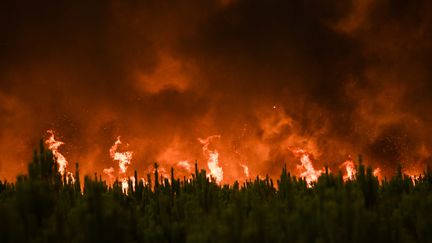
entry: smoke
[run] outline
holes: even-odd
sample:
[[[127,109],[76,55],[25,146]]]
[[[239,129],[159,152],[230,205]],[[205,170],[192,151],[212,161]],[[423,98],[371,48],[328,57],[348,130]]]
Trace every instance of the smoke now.
[[[83,173],[102,172],[104,168],[116,167],[107,152],[117,136],[122,136],[134,153],[132,166],[142,174],[150,172],[155,160],[166,170],[182,161],[198,161],[199,167],[206,168],[206,161],[197,138],[204,138],[214,134],[222,136],[211,145],[219,152],[219,165],[224,169],[224,178],[227,182],[244,177],[243,165],[247,163],[249,175],[277,175],[284,164],[294,173],[300,162],[292,151],[301,147],[310,154],[316,169],[328,164],[334,172],[350,156],[363,155],[366,163],[380,167],[383,174],[391,174],[399,163],[418,174],[431,159],[431,95],[432,17],[428,10],[432,5],[427,1],[372,1],[368,0],[338,1],[227,0],[153,1],[45,1],[6,1],[0,12],[0,177],[12,178],[25,170],[33,149],[46,130],[53,129],[65,144],[62,148],[69,162],[79,161]]]

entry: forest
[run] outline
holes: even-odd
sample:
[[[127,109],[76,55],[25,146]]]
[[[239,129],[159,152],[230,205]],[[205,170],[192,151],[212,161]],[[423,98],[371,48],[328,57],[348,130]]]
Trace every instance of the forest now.
[[[55,157],[41,142],[40,148],[35,152],[29,165],[27,174],[18,176],[15,182],[0,181],[0,242],[214,242],[342,242],[432,242],[432,172],[426,169],[421,176],[414,178],[404,175],[400,165],[392,178],[380,180],[372,173],[373,169],[360,160],[357,164],[357,172],[352,180],[344,180],[341,173],[331,173],[327,170],[312,185],[308,185],[304,179],[295,177],[283,167],[279,178],[255,178],[242,183],[236,182],[230,185],[219,185],[195,164],[195,172],[189,177],[177,178],[172,168],[170,178],[162,178],[155,163],[154,173],[146,175],[145,180],[140,180],[136,171],[133,179],[129,180],[128,190],[123,192],[121,182],[117,181],[111,186],[97,174],[81,177],[77,163],[75,175],[60,175]]]

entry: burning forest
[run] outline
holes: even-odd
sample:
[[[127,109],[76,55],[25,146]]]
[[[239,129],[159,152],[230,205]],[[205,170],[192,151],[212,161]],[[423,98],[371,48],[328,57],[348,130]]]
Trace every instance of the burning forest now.
[[[293,242],[360,242],[361,237],[372,229],[359,229],[356,224],[343,229],[321,229],[329,216],[342,225],[340,217],[357,217],[355,220],[404,224],[391,229],[376,226],[386,236],[380,242],[423,242],[432,239],[424,231],[417,215],[399,216],[386,221],[378,213],[386,203],[391,207],[383,211],[397,215],[396,211],[410,207],[407,196],[426,212],[430,203],[416,201],[421,196],[429,198],[429,172],[432,165],[432,2],[422,1],[372,0],[326,1],[282,0],[5,1],[0,9],[0,219],[4,216],[21,227],[9,230],[27,237],[37,236],[37,242],[57,241],[49,234],[60,234],[64,241],[90,241],[86,232],[81,238],[73,238],[62,221],[73,229],[84,213],[103,202],[89,198],[109,198],[109,210],[115,210],[95,218],[104,232],[109,222],[122,218],[134,221],[135,227],[127,223],[129,241],[182,242],[210,242],[209,235],[219,234],[216,242],[226,240],[237,242],[260,239],[262,241],[282,241],[286,232],[297,235]],[[188,204],[200,209],[194,212],[216,225],[208,225],[209,231],[195,235],[190,232],[202,230],[200,226],[185,221]],[[294,217],[318,219],[309,236],[290,231],[305,224]],[[42,204],[33,207],[52,209],[33,212],[18,196],[27,190],[40,190],[28,198]],[[311,216],[318,204],[346,211],[334,215]],[[252,219],[263,217],[270,224],[290,225],[290,229],[274,225],[274,229],[267,228]],[[133,218],[127,210],[140,204],[144,208]],[[288,218],[276,218],[276,209],[292,213]],[[335,238],[340,230],[354,238]],[[150,213],[165,218],[151,219],[146,216]],[[310,208],[297,207],[295,203],[306,203]],[[12,241],[29,241],[30,238],[12,238]],[[170,203],[162,208],[154,208],[154,204]],[[351,198],[356,205],[343,204]],[[34,219],[22,218],[28,212]],[[161,222],[173,221],[173,225],[164,225]]]

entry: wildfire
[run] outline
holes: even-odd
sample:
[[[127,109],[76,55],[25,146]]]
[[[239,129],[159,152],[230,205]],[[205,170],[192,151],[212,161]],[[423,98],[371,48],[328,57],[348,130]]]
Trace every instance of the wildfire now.
[[[121,173],[126,173],[128,167],[131,162],[132,156],[133,156],[133,152],[129,151],[123,152],[117,152],[118,147],[122,144],[122,143],[119,136],[112,147],[109,150],[111,158],[115,161],[118,161],[119,163],[119,168]]]
[[[373,174],[375,176],[379,178],[381,178],[381,170],[378,166],[378,168],[374,169]]]
[[[136,185],[138,182],[139,181],[135,181],[135,177],[131,176],[130,178],[133,190],[134,189],[135,190]]]
[[[55,158],[58,165],[58,172],[63,176],[64,176],[66,172],[66,179],[67,181],[71,180],[73,184],[75,181],[75,177],[74,179],[73,173],[67,171],[67,167],[68,163],[65,157],[58,150],[61,145],[64,145],[64,142],[55,139],[54,131],[52,130],[48,130],[47,133],[51,135],[50,136],[49,138],[45,140],[45,143],[52,152]]]
[[[135,178],[127,176],[127,170],[131,163],[134,153],[131,151],[122,151],[122,142],[119,135],[114,143],[109,149],[109,154],[112,159],[118,163],[118,178],[122,186],[123,192],[127,193],[131,181],[133,186],[135,186]],[[298,176],[304,179],[310,188],[313,184],[324,171],[324,168],[320,169],[315,169],[313,163],[314,154],[302,148],[290,148],[291,152],[299,159],[300,164],[297,165],[298,172]],[[198,137],[198,141],[202,144],[202,151],[207,159],[207,164],[209,171],[209,176],[215,179],[216,183],[220,184],[224,178],[224,172],[222,167],[219,163],[219,153],[215,148],[211,147],[211,143],[216,139],[220,139],[221,135],[213,135],[203,139]],[[64,145],[64,141],[56,140],[54,131],[48,130],[49,137],[45,142],[55,158],[58,164],[58,170],[61,175],[66,175],[67,180],[75,181],[73,174],[67,171],[68,161],[59,151],[60,146]],[[346,172],[342,179],[345,181],[350,180],[354,180],[357,170],[355,163],[350,157],[339,166]],[[190,173],[193,171],[193,164],[188,160],[180,160],[174,165]],[[111,183],[116,179],[115,171],[115,167],[103,168],[103,173],[107,175]],[[246,178],[250,178],[250,171],[248,165],[241,159],[238,165],[240,165]],[[170,174],[163,167],[159,167],[158,171],[161,176],[170,180]],[[381,168],[376,168],[373,172],[374,176],[381,178]],[[234,151],[239,155],[238,151]]]
[[[114,161],[118,161],[119,169],[119,176],[121,177],[122,183],[122,188],[123,192],[127,193],[128,187],[128,179],[126,175],[127,170],[129,165],[130,165],[133,155],[133,151],[118,152],[119,147],[122,143],[119,136],[113,145],[109,150],[110,155],[111,157]],[[108,175],[108,176],[112,175],[113,171],[113,167],[111,167],[107,169],[104,169],[104,173]]]
[[[217,150],[210,150],[209,148],[210,142],[214,139],[220,138],[222,136],[218,135],[212,135],[214,136],[210,136],[205,139],[198,138],[199,142],[203,145],[202,149],[204,154],[209,157],[208,158],[208,162],[207,164],[210,171],[210,175],[215,178],[216,182],[219,184],[223,179],[223,170],[221,166],[219,164],[219,154]]]
[[[58,150],[60,146],[64,144],[64,142],[55,139],[55,137],[54,133],[52,130],[48,130],[47,133],[51,135],[50,136],[45,142],[50,150],[51,150],[58,164],[58,170],[62,176],[66,172],[66,168],[68,163],[66,159]]]
[[[127,194],[129,186],[128,182],[128,178],[123,178],[122,181],[122,191]]]
[[[349,159],[342,163],[341,167],[345,167],[346,173],[348,173],[344,176],[343,177],[344,181],[351,180],[353,180],[357,172],[355,164],[353,160],[351,159]]]
[[[240,164],[240,165],[243,169],[246,179],[247,178],[249,177],[249,169],[247,165],[245,164]]]
[[[300,177],[305,178],[306,182],[307,182],[308,186],[311,186],[311,183],[317,181],[319,176],[323,173],[323,170],[315,170],[311,161],[309,153],[307,153],[304,149],[298,148],[293,151],[294,155],[300,156],[300,159],[301,165],[297,165],[297,170],[298,168],[301,172]]]

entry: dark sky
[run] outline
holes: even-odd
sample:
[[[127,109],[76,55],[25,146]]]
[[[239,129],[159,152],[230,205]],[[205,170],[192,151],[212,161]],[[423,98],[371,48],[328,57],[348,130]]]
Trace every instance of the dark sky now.
[[[131,166],[146,173],[156,160],[166,169],[180,161],[197,159],[204,169],[207,158],[198,139],[218,134],[221,138],[213,140],[211,147],[220,153],[220,163],[227,181],[237,178],[243,171],[242,164],[248,166],[252,175],[278,174],[284,162],[294,172],[299,160],[291,150],[301,147],[310,153],[317,169],[326,164],[335,170],[350,156],[363,155],[367,164],[380,167],[385,174],[391,173],[398,163],[403,163],[408,173],[417,173],[431,160],[432,146],[432,3],[428,1],[384,0],[380,1],[366,0],[343,1],[333,0],[239,0],[47,1],[2,1],[0,9],[0,177],[10,178],[26,170],[26,166],[39,139],[46,137],[46,130],[53,129],[65,145],[60,149],[70,163],[78,161],[85,173],[102,172],[103,168],[117,165],[109,157],[108,151],[118,135],[129,145],[124,148],[135,152]]]

